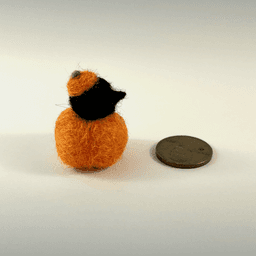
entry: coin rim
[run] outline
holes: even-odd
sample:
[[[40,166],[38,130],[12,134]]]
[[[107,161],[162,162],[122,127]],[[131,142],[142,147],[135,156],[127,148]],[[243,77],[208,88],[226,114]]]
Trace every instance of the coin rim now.
[[[206,142],[203,140],[196,137],[185,135],[176,135],[174,136],[170,136],[163,139],[158,142],[156,146],[156,155],[159,160],[163,163],[169,166],[177,168],[186,169],[190,169],[197,168],[203,166],[207,164],[211,161],[213,155],[213,151],[211,146]],[[176,137],[185,137],[192,138],[198,140],[199,140],[207,145],[208,145],[211,150],[211,154],[209,159],[199,163],[195,165],[196,164],[179,164],[174,162],[170,164],[160,156],[157,152],[157,147],[159,147],[159,144],[165,140],[169,138],[174,138]]]

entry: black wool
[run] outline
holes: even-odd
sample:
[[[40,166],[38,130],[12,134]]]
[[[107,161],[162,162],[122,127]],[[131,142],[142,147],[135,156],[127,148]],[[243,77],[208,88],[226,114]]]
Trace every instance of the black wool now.
[[[89,90],[84,92],[78,96],[69,96],[69,102],[74,112],[81,118],[85,120],[92,121],[104,118],[109,115],[113,114],[115,112],[115,108],[118,101],[122,99],[126,96],[126,92],[118,91],[113,90],[112,86],[108,83],[105,79],[98,77],[98,81]],[[77,73],[73,72],[72,77],[80,76],[79,70]]]

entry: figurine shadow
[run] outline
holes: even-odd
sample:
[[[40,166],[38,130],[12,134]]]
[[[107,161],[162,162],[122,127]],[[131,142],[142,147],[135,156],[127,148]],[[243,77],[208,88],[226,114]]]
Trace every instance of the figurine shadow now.
[[[86,176],[98,180],[125,182],[133,180],[141,180],[145,181],[149,180],[164,179],[170,175],[183,175],[182,173],[188,173],[188,170],[181,169],[168,166],[163,163],[156,157],[155,150],[158,141],[151,140],[129,139],[125,150],[120,160],[114,165],[110,167],[101,169],[93,168],[88,169],[84,168],[70,168],[60,163],[55,146],[54,134],[21,134],[11,135],[0,135],[0,163],[3,171],[10,172],[26,173],[30,175],[36,175],[51,176],[56,175],[65,177],[78,178],[86,180]],[[216,152],[213,148],[213,158],[208,164],[199,168],[189,169],[200,173],[210,169],[216,163]],[[239,156],[232,156],[233,161],[239,161]]]

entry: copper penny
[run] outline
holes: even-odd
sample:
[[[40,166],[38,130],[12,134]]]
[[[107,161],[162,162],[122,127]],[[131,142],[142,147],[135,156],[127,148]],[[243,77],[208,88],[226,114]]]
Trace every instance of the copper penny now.
[[[202,140],[194,137],[183,135],[185,136],[176,136],[168,137],[158,142],[156,149],[156,155],[159,160],[167,165],[177,168],[187,169],[196,168],[203,166],[210,162],[213,154],[213,150],[209,144]]]

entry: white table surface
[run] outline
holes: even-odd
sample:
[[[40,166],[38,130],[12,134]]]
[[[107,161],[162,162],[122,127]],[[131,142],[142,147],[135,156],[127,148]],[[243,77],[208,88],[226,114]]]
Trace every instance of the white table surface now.
[[[178,169],[167,166],[158,161],[154,154],[157,141],[130,139],[122,159],[116,165],[98,173],[79,173],[69,168],[65,169],[60,165],[54,150],[53,136],[49,134],[36,134],[32,135],[6,136],[0,142],[0,157],[1,167],[0,171],[1,203],[1,255],[31,255],[168,255],[172,253],[176,255],[220,255],[252,255],[255,251],[256,228],[255,217],[255,201],[256,189],[255,158],[252,154],[219,147],[212,142],[214,153],[213,159],[208,165],[195,169]]]

